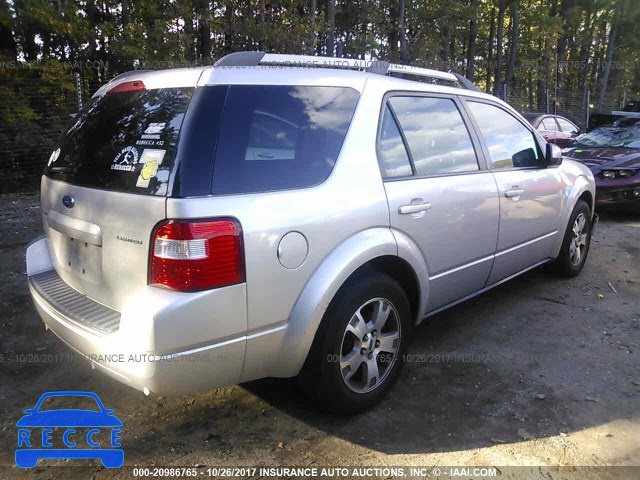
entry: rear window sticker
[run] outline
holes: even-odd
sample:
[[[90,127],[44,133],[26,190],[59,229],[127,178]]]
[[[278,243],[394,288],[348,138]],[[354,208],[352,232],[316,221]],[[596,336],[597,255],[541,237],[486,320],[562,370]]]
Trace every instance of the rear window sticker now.
[[[164,146],[164,142],[163,140],[151,139],[142,139],[136,141],[136,145],[143,146],[148,146],[152,147],[155,146],[160,147]]]
[[[144,132],[144,134],[152,135],[156,134],[160,134],[165,127],[166,123],[150,123],[149,125]]]
[[[113,170],[126,171],[131,172],[135,170],[135,166],[138,162],[139,156],[138,152],[136,148],[132,146],[129,146],[124,148],[117,154],[112,163],[111,168]]]
[[[160,135],[165,127],[166,123],[151,123],[145,130],[141,138],[143,139],[160,140]]]
[[[146,188],[148,187],[151,179],[155,177],[158,172],[158,168],[161,164],[167,150],[151,149],[145,149],[142,154],[139,162],[144,164],[144,165],[138,177],[136,184],[137,187]]]
[[[61,150],[59,147],[58,149],[54,150],[50,156],[47,166],[49,166],[55,162],[56,162],[59,157]]]

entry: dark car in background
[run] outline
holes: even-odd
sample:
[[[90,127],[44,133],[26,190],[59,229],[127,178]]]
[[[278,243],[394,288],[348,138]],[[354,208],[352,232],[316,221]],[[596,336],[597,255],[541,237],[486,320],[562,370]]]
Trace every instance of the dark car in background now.
[[[565,156],[582,162],[592,170],[596,181],[596,204],[600,207],[640,207],[640,117],[619,117],[609,124],[600,126],[583,135],[578,137],[575,144],[564,152]]]
[[[581,129],[572,122],[564,117],[551,114],[531,112],[526,112],[522,114],[527,121],[544,137],[547,142],[556,144],[562,148],[569,146],[581,132]]]

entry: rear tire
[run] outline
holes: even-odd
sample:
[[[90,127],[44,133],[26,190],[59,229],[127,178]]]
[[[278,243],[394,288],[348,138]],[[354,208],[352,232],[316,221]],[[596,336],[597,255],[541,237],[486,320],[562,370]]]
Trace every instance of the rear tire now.
[[[350,414],[363,412],[380,402],[397,380],[401,370],[411,322],[411,309],[405,292],[397,282],[385,274],[369,270],[349,280],[339,291],[326,311],[298,380],[303,391],[321,407],[335,413]]]
[[[554,274],[562,277],[569,278],[576,276],[582,270],[587,258],[590,246],[592,229],[592,216],[590,208],[585,201],[579,199],[570,217],[559,254],[555,261],[551,264],[549,270]]]

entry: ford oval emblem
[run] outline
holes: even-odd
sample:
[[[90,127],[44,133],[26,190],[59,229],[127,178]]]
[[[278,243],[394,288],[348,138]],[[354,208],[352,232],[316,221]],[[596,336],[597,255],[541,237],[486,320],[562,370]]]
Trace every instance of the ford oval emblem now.
[[[62,202],[65,207],[69,208],[69,209],[74,207],[75,203],[75,200],[73,196],[69,195],[65,195],[62,199]]]

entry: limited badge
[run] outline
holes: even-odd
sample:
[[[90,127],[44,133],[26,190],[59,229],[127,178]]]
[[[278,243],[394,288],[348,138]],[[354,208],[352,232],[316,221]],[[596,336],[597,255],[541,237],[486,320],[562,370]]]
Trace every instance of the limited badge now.
[[[139,159],[139,155],[137,149],[134,147],[130,146],[124,148],[117,154],[112,163],[111,168],[112,170],[125,171],[131,172],[135,170],[135,167]]]
[[[162,162],[166,151],[158,149],[144,149],[140,158],[140,163],[144,163],[142,170],[141,170],[136,183],[137,187],[145,188],[149,186],[150,180],[157,175],[158,169]]]

